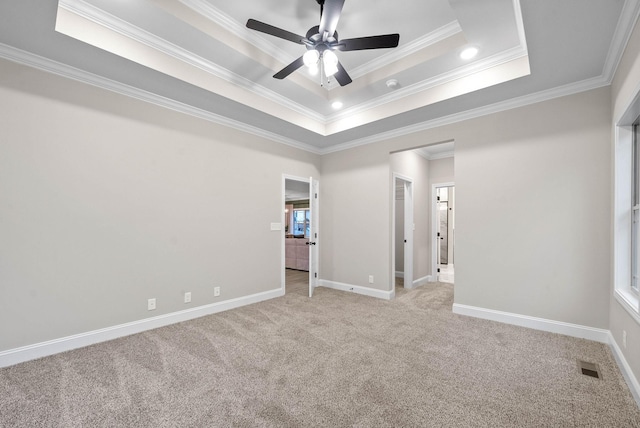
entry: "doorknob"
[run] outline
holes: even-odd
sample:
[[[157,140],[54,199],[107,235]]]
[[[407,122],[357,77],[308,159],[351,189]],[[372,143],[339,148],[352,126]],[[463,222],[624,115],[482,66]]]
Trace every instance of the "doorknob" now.
[[[307,242],[306,245],[316,245],[316,242]]]

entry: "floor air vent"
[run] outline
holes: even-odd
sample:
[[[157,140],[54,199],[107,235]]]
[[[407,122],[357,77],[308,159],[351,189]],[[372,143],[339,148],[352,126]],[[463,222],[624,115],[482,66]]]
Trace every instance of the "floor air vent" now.
[[[583,375],[589,376],[597,379],[601,379],[601,377],[599,369],[597,365],[598,364],[582,361],[578,361],[578,365],[580,370]]]

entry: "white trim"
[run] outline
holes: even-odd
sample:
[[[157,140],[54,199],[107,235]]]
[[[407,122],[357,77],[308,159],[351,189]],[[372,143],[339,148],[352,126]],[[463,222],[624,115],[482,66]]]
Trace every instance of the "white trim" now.
[[[282,216],[283,221],[282,224],[286,224],[284,209],[286,202],[286,181],[289,180],[301,182],[305,183],[310,184],[310,177],[301,177],[282,173],[282,202],[281,206]],[[286,290],[286,233],[282,233],[281,248],[281,284],[283,295],[285,294]],[[309,194],[309,198],[312,196]],[[284,232],[284,226],[283,229]]]
[[[454,303],[453,308],[453,313],[515,325],[528,328],[580,338],[591,340],[603,343],[609,343],[609,330],[591,327],[575,324],[552,320],[506,312]]]
[[[382,141],[394,139],[407,135],[488,115],[558,98],[600,88],[609,84],[601,75],[597,77],[530,94],[465,111],[456,113],[408,126],[339,144],[320,150],[320,154],[324,155]]]
[[[608,341],[615,359],[622,374],[634,398],[640,407],[640,383],[634,374],[630,366],[625,358],[612,333],[609,330],[608,335],[609,341]]]
[[[326,280],[319,280],[318,284],[320,287],[324,287],[342,291],[350,292],[363,295],[387,300],[391,300],[395,295],[395,290],[389,291],[354,285],[332,281]]]
[[[421,278],[417,279],[413,281],[413,288],[424,285],[425,284],[431,282],[432,276],[430,275],[428,275]]]
[[[398,47],[348,72],[354,80],[381,68],[391,64],[404,58],[412,55],[425,48],[433,45],[457,34],[463,31],[457,20],[453,21],[433,31]],[[334,85],[331,89],[338,87]]]
[[[330,115],[326,119],[326,123],[342,120],[354,115],[373,109],[392,102],[401,100],[409,96],[449,83],[516,60],[528,55],[519,46],[504,51],[462,67],[443,73],[391,92],[367,102],[362,103],[355,106]]]
[[[640,314],[638,310],[638,297],[631,291],[629,287],[622,288],[616,288],[614,291],[614,296],[616,300],[639,325],[640,323]]]
[[[0,57],[13,62],[31,67],[82,83],[87,84],[171,110],[225,126],[282,144],[316,154],[321,154],[321,150],[318,148],[236,120],[192,106],[134,87],[46,58],[0,43]]]
[[[625,49],[631,36],[632,31],[640,14],[640,0],[625,0],[622,11],[619,18],[607,55],[603,69],[602,75],[609,84],[613,81],[614,76]]]
[[[159,37],[130,23],[112,15],[82,0],[60,0],[59,7],[134,41],[178,60],[192,67],[200,69],[216,77],[250,92],[257,96],[268,99],[279,105],[296,112],[300,113],[308,118],[321,123],[325,123],[325,116],[285,97],[236,73],[232,72],[210,60],[195,54],[181,47]]]
[[[454,157],[454,151],[450,151],[446,152],[438,153],[428,156],[428,160],[437,160]]]
[[[431,259],[432,270],[431,281],[436,282],[440,279],[437,270],[439,264],[437,258],[438,251],[437,246],[439,242],[437,236],[439,225],[437,221],[436,208],[437,210],[437,189],[447,187],[455,187],[455,182],[444,182],[440,183],[432,183],[431,190],[431,236],[432,240],[431,253],[432,254]]]
[[[517,28],[518,37],[520,46],[522,50],[528,53],[528,48],[527,44],[521,7],[520,0],[513,0],[513,4],[515,16],[515,20]]]
[[[34,344],[0,352],[0,367],[5,367],[31,360],[95,344],[177,323],[233,309],[271,299],[284,295],[282,288],[210,304],[136,321],[87,332]]]
[[[275,58],[280,62],[284,64],[290,63],[291,59],[290,55],[270,41],[254,32],[224,13],[208,2],[204,0],[177,0],[182,4],[197,13],[205,17],[231,33],[235,36],[251,44],[267,54]]]

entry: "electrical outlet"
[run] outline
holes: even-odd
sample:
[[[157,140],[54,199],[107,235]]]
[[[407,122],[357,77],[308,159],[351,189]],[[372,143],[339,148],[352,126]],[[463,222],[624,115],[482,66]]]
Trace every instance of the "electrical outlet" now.
[[[185,292],[184,295],[184,303],[190,303],[191,301],[191,292]]]
[[[626,330],[623,330],[622,335],[622,340],[624,349],[625,348],[627,347],[627,334]]]
[[[155,310],[156,308],[156,300],[155,298],[151,298],[149,299],[148,300],[148,310]]]
[[[220,292],[220,287],[214,287],[214,297],[216,297],[220,296],[221,290]]]
[[[369,283],[372,284],[374,283],[374,277],[373,275],[369,275]]]

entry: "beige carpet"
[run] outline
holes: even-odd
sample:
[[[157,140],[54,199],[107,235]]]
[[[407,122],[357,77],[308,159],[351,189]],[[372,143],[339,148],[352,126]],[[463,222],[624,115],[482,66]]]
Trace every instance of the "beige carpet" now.
[[[408,292],[399,287],[397,299],[390,302],[322,288],[309,300],[304,285],[294,283],[296,277],[304,282],[304,274],[292,272],[285,297],[0,370],[0,427],[250,427],[257,426],[290,427],[321,426],[394,427],[640,427],[640,412],[619,372],[607,345],[451,314],[453,286],[446,284],[427,285]],[[582,375],[576,366],[579,359],[599,364],[603,377],[602,381]]]

